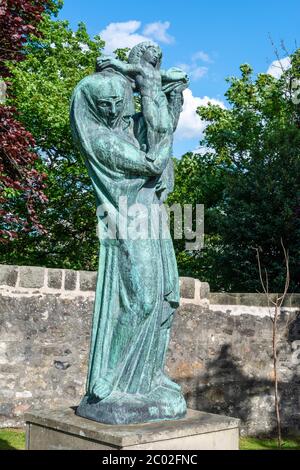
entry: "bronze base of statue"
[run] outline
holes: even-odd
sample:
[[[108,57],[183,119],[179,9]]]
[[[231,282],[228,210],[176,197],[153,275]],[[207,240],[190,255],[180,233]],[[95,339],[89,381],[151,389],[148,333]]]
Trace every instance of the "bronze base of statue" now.
[[[84,396],[76,411],[76,415],[99,422],[106,424],[113,424],[120,425],[141,423],[160,420],[180,419],[185,416],[187,410],[185,401],[182,392],[165,387],[159,386],[147,395],[129,394],[118,392],[114,392],[106,398],[101,400],[95,397]]]

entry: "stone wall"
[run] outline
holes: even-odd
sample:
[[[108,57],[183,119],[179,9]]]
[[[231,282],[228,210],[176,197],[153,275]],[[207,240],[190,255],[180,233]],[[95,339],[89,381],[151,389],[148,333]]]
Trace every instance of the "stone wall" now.
[[[54,269],[8,266],[0,265],[0,427],[22,425],[24,412],[32,408],[59,407],[77,404],[84,391],[96,273]],[[273,395],[273,382],[271,336],[272,325],[264,296],[257,294],[236,294],[210,293],[208,284],[189,278],[181,278],[181,305],[175,318],[167,364],[168,373],[181,384],[190,408],[225,414],[242,419],[243,432],[250,434],[266,434],[274,428]],[[284,426],[291,432],[300,431],[300,295],[288,296],[280,317],[279,370],[283,420]]]

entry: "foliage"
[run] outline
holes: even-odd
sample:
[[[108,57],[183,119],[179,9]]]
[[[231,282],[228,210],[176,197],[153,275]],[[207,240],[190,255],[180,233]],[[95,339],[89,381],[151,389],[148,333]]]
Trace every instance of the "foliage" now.
[[[46,175],[37,171],[34,167],[37,155],[31,151],[34,145],[34,141],[30,133],[14,118],[15,114],[15,109],[5,106],[0,106],[0,120],[1,124],[0,139],[0,201],[1,205],[0,214],[2,221],[2,229],[0,226],[0,239],[7,243],[9,239],[16,238],[21,227],[26,234],[33,228],[43,233],[42,228],[38,221],[36,210],[37,202],[43,203],[47,199],[43,193],[44,186],[43,181]]]
[[[0,217],[1,221],[0,232],[0,241],[6,243],[10,240],[17,237],[21,229],[25,234],[33,230],[42,232],[42,227],[38,220],[36,212],[39,203],[45,202],[46,198],[43,192],[45,174],[38,172],[36,166],[37,156],[33,151],[35,142],[32,136],[18,120],[18,115],[14,107],[10,107],[0,103],[0,198],[1,206]],[[42,14],[56,12],[60,5],[60,1],[54,0],[6,0],[1,2],[0,11],[0,81],[9,78],[9,64],[24,60],[24,46],[31,33],[40,34],[38,28],[42,18]]]
[[[180,275],[195,277],[210,283],[213,290],[217,286],[219,274],[215,271],[212,261],[219,242],[219,236],[217,230],[217,223],[220,216],[220,205],[224,188],[224,174],[226,170],[226,164],[222,163],[217,164],[215,154],[207,151],[202,154],[187,153],[179,160],[174,159],[175,175],[175,187],[173,192],[169,197],[167,202],[170,207],[174,204],[179,203],[183,208],[185,204],[191,204],[194,209],[197,204],[205,204],[205,248],[199,252],[186,252],[185,247],[184,233],[181,240],[174,240],[174,244],[178,265]],[[193,221],[195,224],[195,209],[193,215]]]
[[[21,430],[17,429],[9,428],[11,429],[1,429],[0,432],[0,450],[24,450],[25,448],[25,432]]]
[[[269,291],[280,292],[285,283],[281,245],[281,238],[289,252],[291,279],[291,289],[295,291],[300,289],[300,269],[299,264],[300,242],[300,108],[293,98],[291,80],[299,78],[300,68],[300,50],[292,56],[293,67],[283,74],[280,80],[264,73],[254,78],[251,67],[247,65],[241,66],[242,77],[229,79],[230,86],[226,94],[230,107],[226,109],[213,105],[199,108],[198,114],[209,123],[202,144],[214,151],[219,161],[227,164],[227,169],[224,176],[225,186],[220,207],[217,231],[220,237],[218,250],[213,258],[213,270],[221,275],[217,288],[232,291],[254,291],[260,288],[255,248],[260,247],[262,263],[269,273],[272,282],[269,287]]]
[[[72,141],[69,120],[69,103],[73,89],[82,78],[94,71],[96,60],[104,43],[97,36],[93,41],[89,36],[84,25],[80,24],[74,33],[66,21],[54,21],[46,16],[40,27],[42,36],[32,36],[25,48],[26,60],[10,67],[14,103],[19,110],[20,118],[35,138],[38,152],[42,159],[41,170],[47,174],[47,186],[45,190],[49,203],[38,215],[41,222],[47,229],[47,234],[36,234],[22,236],[1,253],[2,262],[54,266],[78,269],[96,269],[98,245],[96,233],[95,201],[85,166]]]
[[[240,437],[240,450],[278,450],[277,442],[277,438],[270,438],[248,437]],[[299,437],[292,437],[284,439],[281,450],[300,450],[300,441]]]
[[[199,116],[208,122],[200,154],[188,154],[175,163],[176,171],[175,192],[169,197],[168,204],[205,204],[205,248],[199,252],[186,252],[183,240],[174,240],[180,274],[197,277],[210,283],[213,290],[254,291],[259,288],[255,248],[260,247],[262,262],[273,280],[270,290],[279,290],[283,284],[281,238],[289,251],[291,275],[291,290],[299,290],[299,236],[300,196],[299,189],[300,107],[293,102],[291,80],[300,76],[300,54],[297,50],[292,57],[293,68],[278,80],[266,74],[254,77],[250,65],[241,65],[241,77],[228,78],[229,88],[226,94],[229,106],[225,109],[214,105],[198,108]],[[86,169],[72,142],[69,123],[69,99],[76,84],[86,75],[93,72],[96,58],[104,44],[98,36],[91,40],[84,25],[80,24],[76,33],[71,30],[67,22],[51,20],[47,14],[39,26],[40,34],[31,36],[22,49],[25,60],[9,65],[11,96],[9,104],[16,106],[22,123],[34,137],[41,161],[35,161],[36,171],[47,174],[47,187],[44,191],[49,201],[46,209],[38,209],[37,219],[47,230],[47,235],[33,231],[7,244],[0,254],[2,262],[56,266],[79,269],[96,269],[98,242],[96,237],[94,199]],[[10,205],[25,203],[21,198],[16,203],[18,192],[10,192]],[[126,60],[127,50],[121,49],[114,52],[120,59]]]
[[[74,162],[74,150],[71,137],[69,119],[69,103],[72,92],[77,83],[85,76],[94,72],[96,58],[99,54],[99,49],[103,46],[103,42],[98,38],[91,40],[83,23],[79,24],[78,29],[75,33],[70,29],[67,21],[54,21],[46,17],[40,27],[42,37],[31,36],[30,40],[25,48],[26,60],[11,67],[13,93],[14,97],[13,101],[20,113],[20,117],[34,136],[38,147],[47,157],[52,164],[61,157]]]
[[[34,33],[38,35],[38,26],[42,18],[42,13],[56,13],[62,4],[61,0],[2,0],[0,7],[0,28],[1,32],[0,43],[0,76],[6,77],[8,73],[7,66],[7,61],[13,62],[23,60],[23,47],[27,40],[29,35]]]
[[[128,62],[128,55],[130,51],[130,48],[119,48],[115,50],[114,53],[117,59],[118,59],[124,62]]]

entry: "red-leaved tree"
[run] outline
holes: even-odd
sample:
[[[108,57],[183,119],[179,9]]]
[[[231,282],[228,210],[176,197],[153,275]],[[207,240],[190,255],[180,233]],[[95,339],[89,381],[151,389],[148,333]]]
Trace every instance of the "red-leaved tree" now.
[[[46,202],[46,198],[43,192],[44,186],[43,181],[46,175],[37,171],[34,167],[38,156],[31,150],[34,146],[34,140],[32,136],[15,118],[15,109],[7,106],[0,106],[0,218],[1,222],[0,231],[0,240],[3,242],[17,237],[18,231],[23,230],[29,231],[33,229],[41,232],[44,228],[39,224],[36,215],[35,207],[38,202],[42,203]]]
[[[14,107],[5,106],[3,99],[0,105],[0,241],[4,242],[17,237],[20,230],[30,231],[34,230],[39,231],[44,230],[37,220],[35,208],[37,203],[44,203],[46,198],[43,192],[45,175],[36,169],[38,157],[34,151],[35,143],[32,136],[17,119],[17,111]],[[42,18],[43,13],[55,13],[61,5],[61,0],[0,0],[0,85],[9,80],[9,74],[8,63],[17,61],[24,60],[23,46],[31,33],[38,35],[38,25]]]
[[[22,47],[27,40],[30,33],[38,34],[38,24],[42,19],[42,13],[55,13],[61,5],[61,0],[0,0],[0,76],[7,77],[7,68],[5,64],[6,61],[18,61],[23,59]]]

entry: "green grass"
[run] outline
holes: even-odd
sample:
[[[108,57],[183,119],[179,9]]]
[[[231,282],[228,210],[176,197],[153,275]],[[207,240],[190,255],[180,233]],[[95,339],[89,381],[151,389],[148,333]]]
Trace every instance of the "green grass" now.
[[[0,450],[25,450],[25,431],[18,429],[14,429],[0,429]],[[240,450],[277,450],[277,438],[268,438],[242,437],[240,440]],[[300,437],[284,439],[282,449],[285,450],[300,450]]]
[[[25,432],[22,430],[9,428],[11,429],[0,429],[0,450],[24,450],[25,448]]]
[[[240,450],[278,450],[277,443],[277,438],[265,438],[245,437],[240,438]],[[283,450],[300,450],[300,437],[291,438],[283,439],[283,444],[281,448]]]

